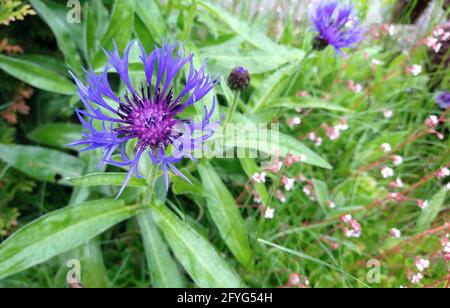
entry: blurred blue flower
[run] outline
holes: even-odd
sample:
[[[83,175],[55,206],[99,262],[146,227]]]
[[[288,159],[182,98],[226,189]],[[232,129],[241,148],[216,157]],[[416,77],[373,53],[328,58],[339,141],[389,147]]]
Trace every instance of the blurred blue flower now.
[[[318,35],[314,41],[314,48],[317,50],[321,50],[325,48],[329,45],[333,46],[337,53],[345,56],[345,53],[341,50],[344,48],[352,48],[363,39],[363,31],[361,27],[359,18],[354,14],[352,5],[348,4],[342,4],[337,0],[328,0],[326,1],[321,1],[316,4],[310,17],[311,20],[315,26]]]
[[[450,92],[447,90],[440,92],[436,99],[436,103],[438,104],[440,108],[445,109],[450,108]]]
[[[145,80],[138,89],[134,88],[129,78],[128,63],[129,54],[134,42],[128,46],[122,59],[115,43],[113,52],[105,52],[109,60],[101,74],[97,75],[93,70],[85,71],[86,86],[71,73],[77,85],[77,92],[86,109],[76,110],[79,119],[87,131],[82,133],[82,138],[68,146],[85,146],[84,150],[103,149],[103,157],[99,166],[110,165],[130,168],[118,195],[120,195],[133,174],[140,178],[137,164],[146,151],[153,165],[161,165],[165,177],[166,189],[168,185],[168,168],[177,175],[189,181],[174,165],[184,157],[194,160],[193,152],[203,146],[203,142],[212,136],[221,122],[210,122],[215,109],[215,100],[210,110],[204,107],[204,119],[197,124],[192,118],[183,119],[179,116],[187,107],[196,103],[212,90],[218,81],[204,73],[206,60],[198,71],[194,67],[192,54],[186,55],[182,45],[176,50],[178,45],[163,41],[162,48],[155,48],[148,56],[141,44],[141,59],[144,66]],[[127,87],[126,93],[120,98],[112,91],[108,78],[108,72],[111,65]],[[189,69],[184,85],[177,86],[181,91],[174,94],[174,84],[183,67],[189,63]],[[126,142],[135,139],[134,155],[129,159],[125,149]],[[121,158],[117,161],[112,156],[119,149]]]

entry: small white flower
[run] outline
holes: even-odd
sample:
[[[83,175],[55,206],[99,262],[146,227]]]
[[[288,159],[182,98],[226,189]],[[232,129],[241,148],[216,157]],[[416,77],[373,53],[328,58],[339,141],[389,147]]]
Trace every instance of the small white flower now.
[[[309,132],[307,135],[308,139],[312,141],[315,141],[317,137],[315,133],[313,132]]]
[[[306,186],[303,188],[303,192],[306,194],[304,195],[311,196],[311,192],[309,188]]]
[[[388,153],[392,151],[392,149],[391,145],[387,143],[383,143],[381,146],[381,147],[384,152],[384,153]]]
[[[408,72],[409,72],[414,76],[418,76],[422,71],[422,66],[415,64],[410,67],[409,66]]]
[[[403,163],[403,159],[402,157],[398,155],[394,155],[393,157],[392,155],[392,160],[394,165],[397,166],[401,165]]]
[[[429,118],[430,122],[433,126],[437,126],[439,123],[439,117],[435,115],[430,115]]]
[[[392,118],[393,114],[394,114],[392,110],[388,109],[384,109],[386,110],[383,110],[383,114],[386,119],[388,119]]]
[[[295,118],[290,118],[288,121],[289,128],[290,126],[291,128],[296,126],[300,124],[301,124],[301,118],[299,117],[293,117]]]
[[[419,271],[422,272],[430,266],[430,261],[426,259],[417,259],[416,262],[416,266]]]
[[[341,217],[341,221],[345,223],[350,223],[352,220],[352,216],[350,214],[346,214],[348,215],[343,215],[345,216]]]
[[[318,137],[315,142],[315,146],[318,147],[320,147],[322,145],[323,139],[320,137]]]
[[[287,178],[285,185],[285,189],[288,191],[290,191],[294,188],[295,180],[294,178]]]
[[[450,190],[450,182],[446,184],[446,189],[449,190]]]
[[[400,230],[396,228],[392,228],[390,232],[391,236],[394,238],[400,238],[401,236],[401,232]]]
[[[400,177],[397,177],[396,182],[398,188],[402,188],[404,185]]]
[[[275,210],[274,208],[270,208],[270,207],[266,209],[265,214],[265,218],[268,219],[273,219],[274,217]]]
[[[394,176],[394,170],[391,168],[386,166],[382,169],[381,173],[383,177],[384,178],[388,178]]]
[[[372,58],[372,64],[376,66],[382,65],[383,63],[383,62],[379,60],[374,58],[373,60]]]
[[[329,200],[328,199],[327,204],[328,208],[332,209],[336,208],[336,206],[333,201]]]
[[[428,200],[417,200],[417,204],[419,207],[420,208],[423,210],[427,208],[428,206]]]
[[[437,174],[438,178],[444,178],[448,176],[450,176],[450,171],[447,167],[443,167],[445,168],[440,169]]]
[[[390,25],[388,29],[388,32],[390,36],[394,36],[396,34],[397,30],[395,26],[394,25]]]
[[[264,172],[260,172],[262,173],[255,173],[252,177],[253,180],[257,183],[265,183],[266,179],[266,173]]]
[[[423,279],[423,275],[420,273],[418,273],[411,278],[411,283],[416,284],[421,283],[419,282]]]

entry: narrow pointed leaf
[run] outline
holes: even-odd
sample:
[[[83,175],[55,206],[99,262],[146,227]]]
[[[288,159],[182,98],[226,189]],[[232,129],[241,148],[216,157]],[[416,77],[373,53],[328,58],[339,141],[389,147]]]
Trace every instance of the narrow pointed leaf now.
[[[103,200],[96,200],[98,201],[87,202],[81,205],[65,208],[55,211],[43,216],[20,229],[0,245],[0,279],[19,272],[38,264],[46,261],[51,258],[76,247],[86,242],[118,223],[130,217],[136,212],[136,208],[124,206],[121,201]]]
[[[243,287],[244,285],[240,278],[234,273],[226,262],[217,252],[209,242],[188,225],[182,221],[164,205],[158,203],[152,206],[152,211],[157,225],[163,232],[176,257],[186,270],[194,281],[197,286],[205,288],[234,288]]]

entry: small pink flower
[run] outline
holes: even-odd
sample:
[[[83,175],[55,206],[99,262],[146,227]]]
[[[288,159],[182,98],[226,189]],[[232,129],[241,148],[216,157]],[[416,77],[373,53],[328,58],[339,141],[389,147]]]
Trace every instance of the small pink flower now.
[[[288,154],[285,161],[287,169],[288,168],[290,168],[294,163],[302,161],[302,157],[301,156],[297,157],[293,155],[290,153],[288,153]]]
[[[413,75],[414,76],[418,76],[422,71],[422,66],[416,64],[409,66],[406,70],[406,72]]]
[[[394,238],[400,238],[401,236],[401,232],[400,230],[396,228],[392,228],[390,232],[390,235]]]
[[[297,92],[296,96],[297,95],[299,97],[305,97],[309,96],[309,93],[306,91],[305,90],[301,91]]]
[[[345,118],[341,118],[339,124],[336,125],[335,128],[336,129],[339,131],[344,131],[348,129],[348,123],[346,119]]]
[[[266,181],[266,173],[264,172],[260,172],[262,173],[257,173],[253,174],[252,178],[255,183],[265,183]]]
[[[426,121],[425,120],[425,124],[429,127],[432,128],[436,127],[439,123],[439,118],[435,115],[430,115]]]
[[[398,202],[401,202],[405,200],[403,199],[405,199],[403,194],[395,192],[392,193],[391,194],[390,192],[389,197],[392,199]]]
[[[341,217],[341,221],[345,223],[349,223],[352,219],[352,216],[350,214],[346,214],[348,215],[345,215]]]
[[[421,199],[420,199],[416,200],[416,202],[417,206],[423,210],[427,208],[428,206],[428,202],[426,199],[425,201]]]
[[[328,200],[327,203],[328,208],[332,209],[336,208],[336,206],[332,200]]]
[[[277,161],[264,168],[265,171],[270,172],[276,174],[280,171],[283,165],[283,162],[279,161]]]
[[[413,275],[411,279],[411,283],[416,284],[420,283],[420,281],[424,278],[422,274],[420,273],[416,273],[418,274]]]
[[[300,282],[300,276],[296,273],[292,273],[292,275],[291,273],[289,277],[288,284],[290,286],[295,286],[299,284]]]
[[[315,141],[317,137],[315,133],[314,132],[310,132],[307,134],[307,138],[312,141]]]
[[[317,137],[319,138],[316,138],[315,145],[316,147],[320,147],[322,144],[323,143],[323,139],[321,137]]]
[[[282,190],[277,189],[275,193],[275,194],[277,198],[281,203],[285,203],[286,202],[286,198],[284,194],[280,191]]]
[[[288,123],[289,127],[293,128],[294,127],[299,125],[300,123],[301,125],[301,119],[299,117],[296,117],[288,119]]]
[[[255,191],[253,193],[253,199],[255,203],[260,204],[262,203],[262,200],[259,194]]]
[[[356,93],[361,93],[363,89],[362,85],[360,84],[356,84],[353,80],[349,80],[348,82],[347,80],[347,88],[352,91]]]
[[[423,259],[419,257],[416,257],[415,266],[416,264],[417,269],[421,272],[422,272],[430,266],[430,261],[427,259]]]
[[[392,149],[391,145],[387,143],[383,143],[381,146],[382,149],[384,153],[388,153],[392,151]]]
[[[440,178],[444,178],[448,176],[450,176],[450,171],[447,167],[443,167],[445,168],[440,169],[437,174],[437,177]]]
[[[340,131],[334,127],[328,127],[326,130],[326,134],[330,140],[337,140],[340,136]]]
[[[401,156],[397,155],[393,155],[391,158],[393,162],[394,165],[397,166],[401,165],[403,162],[403,158]]]
[[[389,178],[393,176],[394,176],[394,170],[391,168],[386,166],[382,168],[381,173],[384,179],[385,178]]]
[[[310,185],[306,185],[303,189],[303,193],[304,192],[306,196],[311,197],[312,195],[312,189]]]
[[[283,175],[281,181],[287,191],[291,191],[294,187],[295,181],[295,179],[291,178],[286,177],[288,176]]]
[[[338,243],[333,242],[333,243],[330,244],[331,248],[335,250],[339,249],[339,247],[340,247]]]
[[[266,209],[264,217],[267,219],[272,219],[274,218],[275,210],[275,209],[269,207],[269,208]]]

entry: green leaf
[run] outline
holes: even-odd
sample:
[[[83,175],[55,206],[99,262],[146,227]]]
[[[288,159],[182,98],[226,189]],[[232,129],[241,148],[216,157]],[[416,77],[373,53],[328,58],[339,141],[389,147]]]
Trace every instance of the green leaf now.
[[[79,176],[82,172],[84,168],[84,163],[76,157],[64,153],[56,150],[52,150],[40,147],[31,146],[9,145],[0,144],[0,159],[33,178],[44,181],[55,182],[55,175],[60,175],[63,177],[68,177]]]
[[[247,234],[243,219],[234,198],[222,181],[212,166],[206,162],[198,163],[198,168],[202,181],[204,189],[208,191],[207,200],[207,208],[214,222],[218,229],[221,236],[235,257],[246,267],[252,268],[253,264],[252,256]]]
[[[154,48],[155,42],[152,35],[148,30],[146,26],[143,22],[138,16],[135,17],[134,32],[135,36],[147,51],[151,50]],[[135,71],[138,67],[137,63],[132,63],[133,67],[132,70],[130,67],[130,70]],[[143,65],[140,71],[141,72],[143,72]]]
[[[433,221],[437,218],[446,198],[447,189],[443,188],[436,194],[433,197],[426,208],[422,210],[422,212],[418,219],[417,224],[417,232],[422,232],[428,229],[431,225]]]
[[[154,222],[151,210],[147,210],[147,211],[140,213],[137,217],[141,233],[148,266],[153,287],[160,288],[180,288],[185,287],[181,274],[169,251],[169,250]]]
[[[295,156],[299,156],[303,154],[306,156],[303,163],[328,169],[332,169],[332,166],[325,160],[312,150],[292,136],[267,128],[266,134],[255,134],[255,127],[246,125],[253,122],[241,114],[235,113],[233,117],[233,122],[242,124],[238,135],[234,136],[233,140],[225,139],[224,144],[228,147],[234,147],[254,150],[274,156],[280,155],[285,158],[289,153]],[[217,134],[216,138],[225,137],[231,137],[224,134],[215,133]]]
[[[79,54],[75,43],[71,37],[70,30],[67,26],[67,22],[64,21],[59,18],[56,11],[58,5],[54,3],[46,1],[40,0],[30,0],[33,7],[38,13],[41,18],[45,21],[50,28],[54,34],[56,38],[57,44],[59,48],[63,54],[66,62],[72,70],[74,70],[77,72],[81,71],[82,65],[81,58]]]
[[[216,96],[216,91],[214,87],[213,89],[206,94],[202,99],[202,103],[198,104],[194,104],[194,107],[198,114],[203,115],[204,111],[204,105],[211,111],[212,104]],[[187,41],[186,46],[195,56],[193,59],[194,67],[197,69],[201,67],[203,63],[204,58],[199,50],[195,44],[191,41]],[[215,121],[221,118],[221,115],[219,111],[219,104],[216,104],[215,112],[212,117],[210,121]],[[189,66],[185,66],[185,71],[186,77],[189,73]],[[205,74],[209,74],[209,71],[207,67],[205,67]]]
[[[241,21],[225,10],[216,5],[204,0],[197,0],[198,4],[206,9],[215,17],[223,21],[233,30],[244,39],[259,49],[271,54],[276,54],[288,56],[294,53],[301,55],[305,54],[303,51],[296,49],[291,49],[281,45],[278,45],[256,27],[248,24],[248,23]]]
[[[267,105],[267,107],[272,108],[280,108],[293,109],[297,108],[312,109],[323,109],[332,111],[336,111],[348,113],[351,111],[344,107],[337,105],[332,102],[326,101],[318,98],[312,97],[301,98],[297,97],[286,97],[284,98],[280,98],[270,101]]]
[[[358,282],[362,285],[369,288],[371,286],[368,286],[365,282],[343,270],[343,269],[335,266],[335,265],[322,261],[322,260],[306,254],[300,251],[297,251],[277,244],[267,241],[263,239],[258,239],[258,242],[276,249],[280,251],[288,253],[296,256],[304,260],[312,262],[324,267],[337,271],[344,275],[348,276],[349,278],[353,279]]]
[[[297,68],[298,69],[296,65],[288,65],[276,71],[263,80],[263,81],[255,90],[251,97],[251,102],[253,106],[253,112],[257,112],[265,109],[271,100],[280,95],[286,84],[286,83],[292,76],[295,72]]]
[[[267,72],[272,71],[289,62],[296,61],[300,61],[303,57],[303,53],[285,55],[278,53],[270,53],[266,51],[256,49],[250,50],[242,50],[240,47],[240,40],[233,40],[222,44],[210,46],[201,49],[202,54],[208,55],[208,59],[215,69],[220,68],[221,72],[225,72],[227,73],[237,66],[245,65],[246,69],[252,74],[261,74]]]
[[[176,257],[186,270],[194,281],[197,286],[205,288],[234,288],[243,287],[244,285],[240,278],[233,272],[229,266],[206,239],[201,236],[189,226],[178,218],[168,209],[163,205],[158,203],[152,206],[152,210],[156,224],[163,232]]]
[[[87,202],[81,205],[63,208],[43,216],[20,229],[0,245],[0,279],[19,272],[48,260],[53,257],[72,249],[88,241],[118,223],[132,216],[136,211],[136,207],[125,207],[121,201],[103,200],[96,200],[98,201]]]
[[[66,123],[52,123],[37,128],[30,132],[28,136],[30,139],[37,143],[44,145],[61,149],[67,149],[67,144],[68,144],[76,140],[80,139],[83,130],[82,126],[78,124]]]
[[[83,36],[85,56],[90,62],[94,57],[99,48],[100,39],[103,34],[106,27],[106,23],[108,18],[108,13],[107,9],[103,5],[101,0],[94,0],[87,3],[85,9],[85,21],[83,29]]]
[[[83,283],[83,287],[90,288],[101,288],[108,287],[109,282],[104,263],[99,235],[86,243],[74,249],[68,251],[60,257],[67,258],[64,260],[75,259],[80,260],[81,270],[80,272]],[[97,170],[98,164],[102,158],[100,150],[95,150],[81,153],[79,158],[84,161],[86,165],[84,173]],[[69,206],[75,206],[83,204],[91,194],[90,189],[86,187],[75,187],[72,192],[69,202]]]
[[[172,190],[176,195],[189,194],[194,195],[200,197],[205,196],[205,193],[201,183],[198,179],[192,176],[187,170],[181,169],[180,172],[186,176],[191,182],[191,183],[188,182],[184,179],[178,176],[175,176],[171,177],[172,186]]]
[[[314,190],[315,191],[318,203],[324,208],[327,206],[327,201],[330,200],[329,193],[329,191],[326,183],[322,181],[315,179],[312,180],[313,184]]]
[[[12,76],[34,87],[51,92],[68,95],[75,95],[75,85],[63,76],[56,73],[51,69],[46,67],[41,63],[23,59],[19,57],[11,57],[0,54],[0,69],[1,69]]]
[[[72,177],[65,179],[70,185],[77,186],[85,187],[100,186],[106,186],[110,185],[115,186],[121,186],[127,175],[127,173],[121,173],[109,172],[107,173],[94,173],[82,176],[76,177]],[[146,180],[142,178],[131,177],[126,187],[147,187],[148,185]]]
[[[108,281],[106,273],[106,269],[103,260],[102,252],[99,241],[96,237],[88,242],[64,254],[65,260],[76,259],[80,260],[80,271],[82,284],[84,288],[103,288],[108,287]]]
[[[136,0],[129,0],[125,1],[121,0],[116,0],[108,28],[105,33],[100,42],[100,44],[106,51],[113,50],[113,40],[115,41],[120,52],[124,51],[130,39],[133,32],[134,20],[135,16]],[[93,60],[93,68],[100,68],[106,60],[106,56],[102,50],[99,50]]]
[[[143,1],[137,1],[136,12],[140,19],[147,29],[151,33],[153,40],[159,42],[167,33],[167,28],[165,20],[156,1],[152,0],[147,0]]]

